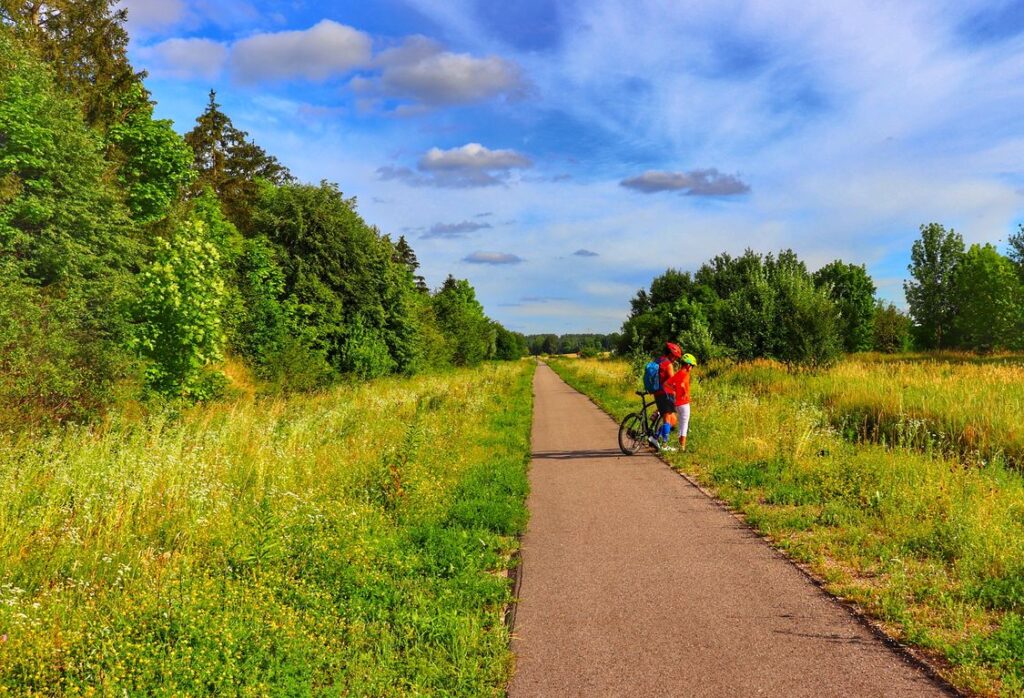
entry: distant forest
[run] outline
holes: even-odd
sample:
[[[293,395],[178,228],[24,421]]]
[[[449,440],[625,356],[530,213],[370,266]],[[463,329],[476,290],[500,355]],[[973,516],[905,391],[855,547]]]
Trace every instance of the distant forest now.
[[[584,355],[597,354],[603,352],[616,350],[621,337],[616,333],[610,334],[541,334],[527,335],[526,340],[530,355],[535,356],[545,354],[568,354],[579,353]]]

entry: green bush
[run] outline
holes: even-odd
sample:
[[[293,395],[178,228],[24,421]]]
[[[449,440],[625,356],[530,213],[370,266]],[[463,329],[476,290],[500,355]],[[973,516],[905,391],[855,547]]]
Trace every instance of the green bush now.
[[[875,307],[875,317],[873,325],[873,347],[875,351],[887,353],[896,353],[910,350],[912,343],[912,321],[907,315],[901,312],[891,303],[878,301]]]
[[[164,218],[180,194],[196,176],[192,168],[193,155],[190,148],[174,130],[170,121],[153,119],[152,106],[147,100],[145,92],[141,84],[136,84],[123,96],[120,110],[129,114],[124,120],[111,126],[107,133],[107,142],[111,145],[112,157],[119,165],[117,170],[118,178],[125,191],[127,203],[136,222],[147,223]]]
[[[205,399],[213,396],[218,381],[204,378],[205,369],[212,363],[220,360],[225,338],[221,322],[221,306],[224,295],[224,284],[219,272],[219,255],[214,245],[207,239],[205,223],[192,220],[179,225],[170,241],[159,240],[155,261],[141,275],[141,292],[138,304],[139,322],[133,344],[151,363],[146,372],[149,387],[160,394],[195,399]]]
[[[359,317],[348,326],[339,361],[341,370],[364,379],[380,377],[394,372],[397,366],[389,351],[382,332],[366,326]]]

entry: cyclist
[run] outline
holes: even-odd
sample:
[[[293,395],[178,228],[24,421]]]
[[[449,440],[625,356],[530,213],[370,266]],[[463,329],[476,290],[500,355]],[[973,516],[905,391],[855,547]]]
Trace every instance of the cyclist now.
[[[681,357],[682,366],[663,386],[673,394],[678,425],[679,443],[680,450],[685,451],[686,447],[688,428],[690,417],[690,372],[697,362],[693,354],[687,353]]]
[[[665,345],[665,352],[656,360],[659,366],[660,389],[654,392],[656,407],[664,420],[659,437],[659,445],[667,450],[675,450],[667,444],[676,415],[676,407],[673,393],[666,389],[675,372],[674,363],[682,357],[682,350],[678,345],[668,341]]]

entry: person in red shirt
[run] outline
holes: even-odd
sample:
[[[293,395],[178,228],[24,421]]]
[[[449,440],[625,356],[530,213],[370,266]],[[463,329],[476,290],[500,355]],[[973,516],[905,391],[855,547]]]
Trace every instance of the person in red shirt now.
[[[663,386],[666,391],[672,394],[677,418],[680,450],[685,451],[690,417],[690,375],[692,368],[697,364],[696,359],[691,353],[687,353],[682,356],[682,367],[673,374]]]
[[[674,363],[682,357],[682,349],[676,344],[669,342],[665,344],[665,353],[657,359],[659,366],[659,380],[661,388],[654,392],[656,406],[664,421],[659,440],[660,444],[667,445],[670,433],[675,420],[676,406],[674,400],[674,393],[668,390],[667,387],[675,372]]]

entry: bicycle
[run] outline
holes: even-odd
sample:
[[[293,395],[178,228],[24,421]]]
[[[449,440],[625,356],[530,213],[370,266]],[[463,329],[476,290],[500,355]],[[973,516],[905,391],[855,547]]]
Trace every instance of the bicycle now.
[[[626,455],[633,455],[646,445],[659,450],[658,436],[662,423],[662,415],[655,409],[652,417],[648,412],[649,408],[657,406],[655,401],[648,402],[645,397],[651,394],[644,391],[635,391],[641,399],[642,405],[640,411],[627,415],[622,421],[619,428],[618,439],[620,450]]]

